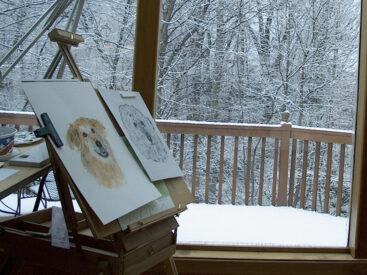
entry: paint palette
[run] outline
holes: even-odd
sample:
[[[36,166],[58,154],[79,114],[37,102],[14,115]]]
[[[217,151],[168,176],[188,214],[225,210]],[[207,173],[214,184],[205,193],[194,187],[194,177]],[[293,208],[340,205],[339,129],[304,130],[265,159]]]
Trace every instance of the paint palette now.
[[[15,144],[13,145],[17,146],[28,145],[39,142],[43,139],[42,138],[36,137],[33,132],[17,132],[15,135]]]

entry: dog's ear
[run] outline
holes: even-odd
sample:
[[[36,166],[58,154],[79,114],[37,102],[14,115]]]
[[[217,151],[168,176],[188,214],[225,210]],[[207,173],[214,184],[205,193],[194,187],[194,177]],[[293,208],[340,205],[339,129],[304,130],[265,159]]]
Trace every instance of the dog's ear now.
[[[81,146],[81,140],[80,135],[78,129],[74,124],[70,124],[66,136],[67,142],[70,148],[73,149],[74,149],[75,146],[80,152]]]

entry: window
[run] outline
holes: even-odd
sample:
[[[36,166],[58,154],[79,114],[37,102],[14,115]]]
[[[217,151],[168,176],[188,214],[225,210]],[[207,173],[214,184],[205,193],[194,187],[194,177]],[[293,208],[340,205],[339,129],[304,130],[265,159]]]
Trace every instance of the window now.
[[[89,79],[97,87],[127,90],[131,88],[133,66],[136,8],[136,0],[128,0],[123,3],[108,1],[93,0],[93,1],[72,1],[63,14],[57,18],[50,28],[65,28],[69,22],[70,17],[75,16],[80,2],[83,8],[77,26],[76,33],[82,35],[85,41],[77,47],[73,47],[71,51],[84,77]],[[0,109],[12,111],[26,111],[30,110],[19,84],[22,79],[42,79],[50,65],[58,49],[57,44],[50,41],[47,36],[48,30],[46,31],[1,83],[0,90]],[[33,1],[1,2],[0,7],[2,11],[0,18],[3,23],[0,32],[2,42],[0,46],[0,55],[2,59],[14,44],[19,40],[56,1],[49,0],[47,1]],[[49,12],[30,35],[1,67],[2,75],[13,62],[42,30],[46,21],[53,16]],[[65,72],[65,78],[70,78],[71,74],[67,68]],[[57,76],[58,68],[53,77]],[[72,23],[68,30],[72,30]]]
[[[169,135],[173,150],[187,174],[186,178],[198,202],[227,204],[289,206],[348,218],[352,177],[354,119],[357,85],[360,3],[348,1],[209,1],[205,2],[191,1],[179,2],[162,0],[162,19],[157,94],[157,118],[189,121],[176,124],[173,133],[180,133],[185,126],[185,135]],[[258,220],[237,217],[245,222],[238,225],[239,231],[246,235],[248,223],[256,223],[261,228],[259,220],[265,217],[260,215]],[[347,246],[347,218],[344,226],[344,246]],[[287,234],[289,240],[292,232],[302,236],[302,230],[295,228]],[[224,123],[251,123],[251,125],[229,125]],[[164,126],[169,134],[169,122],[163,121]],[[197,234],[196,241],[205,240]],[[329,246],[320,240],[319,246]],[[206,121],[221,122],[211,124]],[[322,240],[330,236],[329,232]]]

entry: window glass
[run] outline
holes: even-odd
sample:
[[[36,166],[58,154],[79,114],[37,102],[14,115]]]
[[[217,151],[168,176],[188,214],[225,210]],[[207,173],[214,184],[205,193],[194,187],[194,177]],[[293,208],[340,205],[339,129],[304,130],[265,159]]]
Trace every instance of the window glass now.
[[[309,232],[314,224],[319,224],[320,231],[328,231],[322,221],[332,218],[327,224],[333,229],[332,222],[340,223],[338,237],[342,242],[323,243],[321,237],[314,243],[296,239],[291,243],[277,239],[273,242],[255,236],[243,242],[235,237],[228,244],[251,244],[325,246],[346,246],[351,185],[354,124],[356,105],[359,41],[360,1],[344,0],[306,1],[290,0],[268,1],[238,0],[186,1],[162,0],[162,6],[156,116],[168,124],[170,120],[178,120],[194,129],[192,133],[183,135],[175,134],[170,135],[171,149],[184,170],[186,180],[201,207],[188,213],[201,213],[190,218],[202,220],[205,216],[216,222],[200,234],[198,227],[190,229],[181,224],[179,242],[212,242],[204,237],[210,228],[221,228],[223,223],[232,228],[237,227],[243,236],[248,235],[250,231],[265,227],[280,231],[287,227],[293,226],[287,238],[292,239],[292,233],[302,237],[301,229],[307,227]],[[208,204],[236,205],[231,211],[237,211],[238,207],[245,205],[235,217],[236,225],[223,219],[218,226],[218,213],[225,217],[227,212],[212,207],[205,213]],[[313,215],[314,222],[307,221],[305,216],[302,222],[297,219],[303,215]],[[224,243],[223,239],[213,237],[213,244]],[[272,223],[260,224],[265,220],[271,221],[270,216],[275,218]],[[182,133],[179,124],[173,132]],[[182,221],[186,220],[189,214],[183,213]],[[254,212],[245,214],[252,206]],[[276,222],[283,223],[283,227],[276,226]],[[197,224],[192,220],[188,220],[188,224]],[[250,228],[249,224],[255,224],[255,228]],[[310,237],[321,233],[313,232]]]
[[[92,0],[85,2],[80,18],[76,33],[82,35],[85,41],[77,47],[73,47],[71,51],[83,76],[89,79],[97,87],[101,87],[126,90],[130,90],[132,78],[135,28],[136,16],[136,0],[129,0],[121,2],[111,1]],[[48,31],[46,31],[12,71],[3,80],[0,87],[0,109],[7,110],[28,111],[30,108],[19,86],[21,79],[39,79],[43,78],[57,51],[57,44],[50,41],[47,36]],[[22,0],[18,1],[0,1],[0,7],[1,11],[0,16],[1,21],[0,34],[1,39],[0,48],[0,57],[3,58],[10,49],[31,27],[55,2],[54,0],[36,1]],[[15,60],[41,31],[50,15],[34,30],[29,37],[1,67],[1,72],[4,73]],[[50,30],[56,27],[62,29],[66,27],[76,1],[71,4],[55,21]],[[67,68],[63,78],[70,78],[71,74]],[[53,76],[57,77],[58,69]]]

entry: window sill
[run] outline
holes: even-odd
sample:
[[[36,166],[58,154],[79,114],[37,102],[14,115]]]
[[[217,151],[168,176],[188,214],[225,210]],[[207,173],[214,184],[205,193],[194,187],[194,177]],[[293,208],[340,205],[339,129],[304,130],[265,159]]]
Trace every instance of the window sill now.
[[[260,248],[249,248],[249,251],[211,250],[203,250],[197,249],[193,250],[178,248],[174,256],[174,258],[179,274],[263,274],[316,274],[329,275],[341,274],[345,275],[352,274],[367,274],[367,260],[355,259],[351,256],[348,249],[305,249],[301,248],[297,249],[289,248],[274,249]]]

